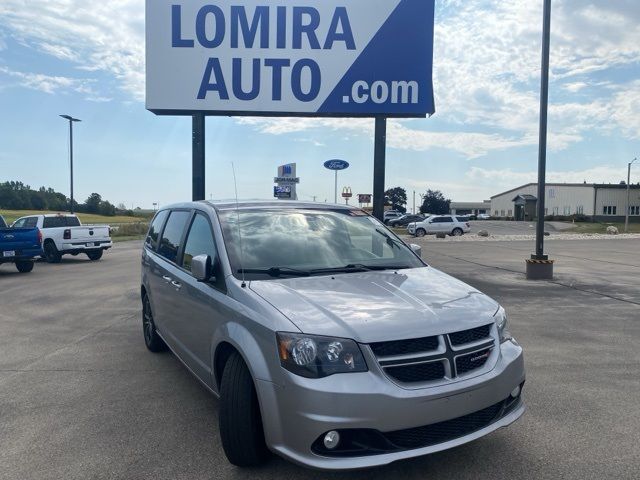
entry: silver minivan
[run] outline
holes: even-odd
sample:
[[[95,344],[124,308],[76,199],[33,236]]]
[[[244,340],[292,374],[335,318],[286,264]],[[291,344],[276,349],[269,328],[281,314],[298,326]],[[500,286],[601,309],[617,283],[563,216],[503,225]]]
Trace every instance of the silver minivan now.
[[[525,375],[522,349],[508,331],[505,309],[478,290],[423,263],[418,245],[407,245],[381,223],[362,210],[346,206],[296,202],[209,203],[197,202],[172,205],[156,213],[143,248],[141,291],[144,341],[153,353],[169,348],[212,393],[219,397],[219,432],[228,461],[242,467],[262,463],[271,451],[304,466],[333,470],[369,467],[443,450],[475,440],[518,419],[525,412],[521,396]]]

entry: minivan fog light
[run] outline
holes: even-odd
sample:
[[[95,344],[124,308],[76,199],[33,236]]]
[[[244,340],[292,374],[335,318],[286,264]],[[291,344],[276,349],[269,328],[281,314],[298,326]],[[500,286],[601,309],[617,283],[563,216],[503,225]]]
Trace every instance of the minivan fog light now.
[[[521,391],[521,389],[519,385],[512,390],[511,394],[510,394],[512,398],[516,398],[520,395]]]
[[[340,441],[340,434],[336,431],[329,431],[325,436],[323,441],[324,445],[328,450],[332,450],[336,448],[338,445]]]

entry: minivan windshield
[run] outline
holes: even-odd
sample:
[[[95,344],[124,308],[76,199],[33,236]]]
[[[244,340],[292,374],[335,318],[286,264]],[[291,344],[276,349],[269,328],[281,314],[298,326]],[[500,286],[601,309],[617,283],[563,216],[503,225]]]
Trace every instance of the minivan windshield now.
[[[220,211],[219,215],[232,271],[235,277],[249,280],[347,273],[374,270],[402,269],[426,266],[406,245],[374,218],[359,210],[338,209],[334,210],[320,209],[279,208],[274,209],[257,208]]]

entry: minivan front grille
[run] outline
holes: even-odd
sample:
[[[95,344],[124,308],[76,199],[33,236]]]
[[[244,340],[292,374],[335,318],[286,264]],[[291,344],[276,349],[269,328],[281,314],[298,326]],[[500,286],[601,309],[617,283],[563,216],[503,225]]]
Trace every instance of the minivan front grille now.
[[[441,382],[474,372],[479,371],[485,367],[494,350],[496,342],[492,335],[492,324],[487,324],[479,327],[447,334],[404,340],[373,343],[369,345],[384,373],[392,380],[400,384],[413,385]]]
[[[467,330],[456,332],[449,334],[449,337],[453,346],[457,346],[475,342],[489,337],[490,333],[491,325],[483,326]]]
[[[435,361],[437,362],[432,362],[398,366],[386,368],[385,371],[389,376],[403,383],[409,383],[431,381],[439,380],[445,378],[445,369],[442,361]]]
[[[405,340],[374,343],[370,344],[370,346],[375,355],[379,357],[384,356],[404,355],[421,352],[426,352],[438,349],[439,341],[438,336],[430,336],[421,338]]]

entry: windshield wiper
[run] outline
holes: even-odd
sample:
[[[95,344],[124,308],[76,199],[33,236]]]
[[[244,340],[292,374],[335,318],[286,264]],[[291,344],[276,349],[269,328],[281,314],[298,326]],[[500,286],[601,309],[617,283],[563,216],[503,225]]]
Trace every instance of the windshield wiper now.
[[[236,273],[253,274],[264,274],[268,275],[272,277],[289,276],[304,276],[306,277],[311,275],[311,271],[297,269],[288,267],[269,267],[271,268],[253,269],[238,269]]]
[[[370,271],[397,270],[411,268],[410,266],[406,265],[376,265],[354,264],[349,264],[341,267],[317,269],[311,270],[311,274],[334,273],[354,273]]]

